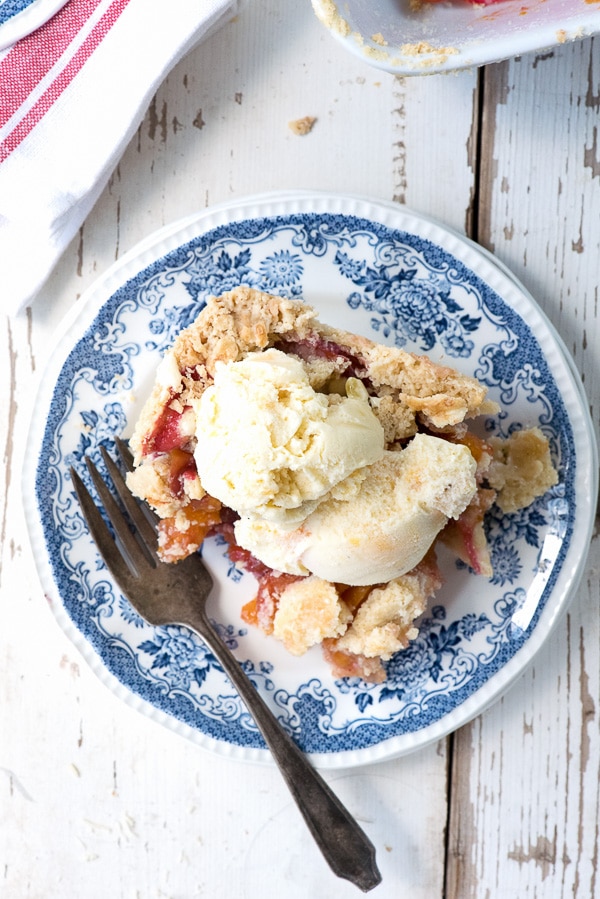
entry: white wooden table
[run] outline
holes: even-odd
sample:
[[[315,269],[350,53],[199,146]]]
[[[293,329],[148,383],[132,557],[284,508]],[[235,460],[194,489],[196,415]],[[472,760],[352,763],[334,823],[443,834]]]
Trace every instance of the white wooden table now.
[[[21,508],[20,468],[35,382],[52,350],[52,332],[88,285],[124,252],[163,224],[218,202],[274,189],[303,188],[350,192],[403,203],[473,237],[496,254],[533,293],[562,336],[583,378],[597,430],[600,417],[600,55],[594,39],[558,47],[554,52],[445,76],[393,78],[346,53],[315,20],[308,0],[247,0],[238,17],[183,60],[164,83],[99,201],[32,308],[20,318],[2,317],[0,355],[2,476],[0,483],[0,894],[8,899],[297,899],[355,896],[358,890],[334,877],[318,855],[275,769],[227,760],[198,749],[131,710],[100,683],[56,625],[37,580]],[[352,771],[328,771],[325,775],[376,843],[384,883],[371,894],[382,899],[510,899],[600,896],[599,845],[600,791],[600,545],[595,534],[584,579],[570,609],[527,672],[501,701],[457,733],[418,754]],[[287,125],[306,114],[317,118],[312,132],[300,138]]]

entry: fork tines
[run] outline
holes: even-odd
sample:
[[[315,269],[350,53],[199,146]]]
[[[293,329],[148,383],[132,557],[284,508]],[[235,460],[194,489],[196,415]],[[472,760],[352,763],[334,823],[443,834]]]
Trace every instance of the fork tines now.
[[[89,456],[85,461],[93,483],[115,534],[114,539],[100,511],[77,472],[71,467],[71,475],[78,499],[92,536],[109,568],[120,583],[139,573],[157,565],[156,545],[157,537],[156,532],[128,488],[118,467],[108,454],[105,448],[101,446],[100,451],[116,493],[123,504],[139,538],[132,532],[130,525],[119,504]]]

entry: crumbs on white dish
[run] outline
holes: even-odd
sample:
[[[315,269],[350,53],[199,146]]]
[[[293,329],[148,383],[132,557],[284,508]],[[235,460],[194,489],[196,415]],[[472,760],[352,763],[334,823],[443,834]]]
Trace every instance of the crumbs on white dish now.
[[[333,0],[322,0],[318,3],[313,0],[313,8],[318,18],[328,29],[342,37],[346,38],[351,37],[362,50],[365,56],[373,62],[388,63],[395,67],[407,59],[414,62],[414,67],[423,69],[442,66],[450,57],[459,54],[457,47],[435,47],[426,41],[421,40],[413,43],[407,43],[395,48],[394,52],[401,54],[404,60],[398,56],[394,56],[392,51],[387,49],[389,43],[381,32],[372,35],[370,39],[371,43],[367,42],[362,34],[353,30],[347,21],[340,13],[336,4]],[[420,0],[412,0],[411,9],[415,10],[421,7]]]
[[[453,47],[434,47],[426,41],[420,41],[413,44],[406,44],[402,45],[401,50],[405,56],[416,57],[421,59],[420,65],[427,66],[438,65],[444,63],[450,56],[458,54],[458,49]]]
[[[371,40],[375,43],[381,46],[387,46],[388,42],[380,32],[371,36]]]
[[[317,16],[326,27],[345,37],[351,35],[351,29],[349,24],[340,14],[334,1],[332,0],[320,0],[319,4],[313,3],[314,10]]]

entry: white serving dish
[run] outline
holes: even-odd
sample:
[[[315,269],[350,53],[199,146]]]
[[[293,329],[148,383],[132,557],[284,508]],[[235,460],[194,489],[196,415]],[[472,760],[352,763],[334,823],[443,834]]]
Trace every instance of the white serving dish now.
[[[488,5],[473,4],[467,0],[442,0],[438,3],[422,0],[341,0],[311,0],[316,16],[346,48],[379,69],[402,75],[431,74],[484,65],[531,52],[544,51],[563,43],[594,35],[599,30],[600,20],[598,4],[589,0],[504,0]]]

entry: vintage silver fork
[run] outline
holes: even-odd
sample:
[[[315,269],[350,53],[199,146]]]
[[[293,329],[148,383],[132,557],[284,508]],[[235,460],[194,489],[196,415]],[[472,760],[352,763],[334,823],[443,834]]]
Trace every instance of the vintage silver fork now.
[[[79,502],[93,538],[116,583],[141,616],[151,625],[183,625],[197,633],[211,649],[252,715],[284,778],[296,803],[324,857],[336,875],[351,882],[367,893],[382,881],[376,864],[374,846],[344,806],[270,711],[234,656],[212,626],[206,612],[206,601],[212,586],[212,578],[198,553],[174,564],[161,563],[156,552],[157,534],[147,514],[150,510],[140,506],[127,487],[119,468],[102,447],[103,458],[116,492],[127,512],[127,516],[90,459],[86,457],[86,464],[107,516],[115,532],[114,539],[98,508],[77,472],[72,467],[71,476]],[[131,468],[131,457],[124,441],[117,441],[117,447],[127,468]]]

